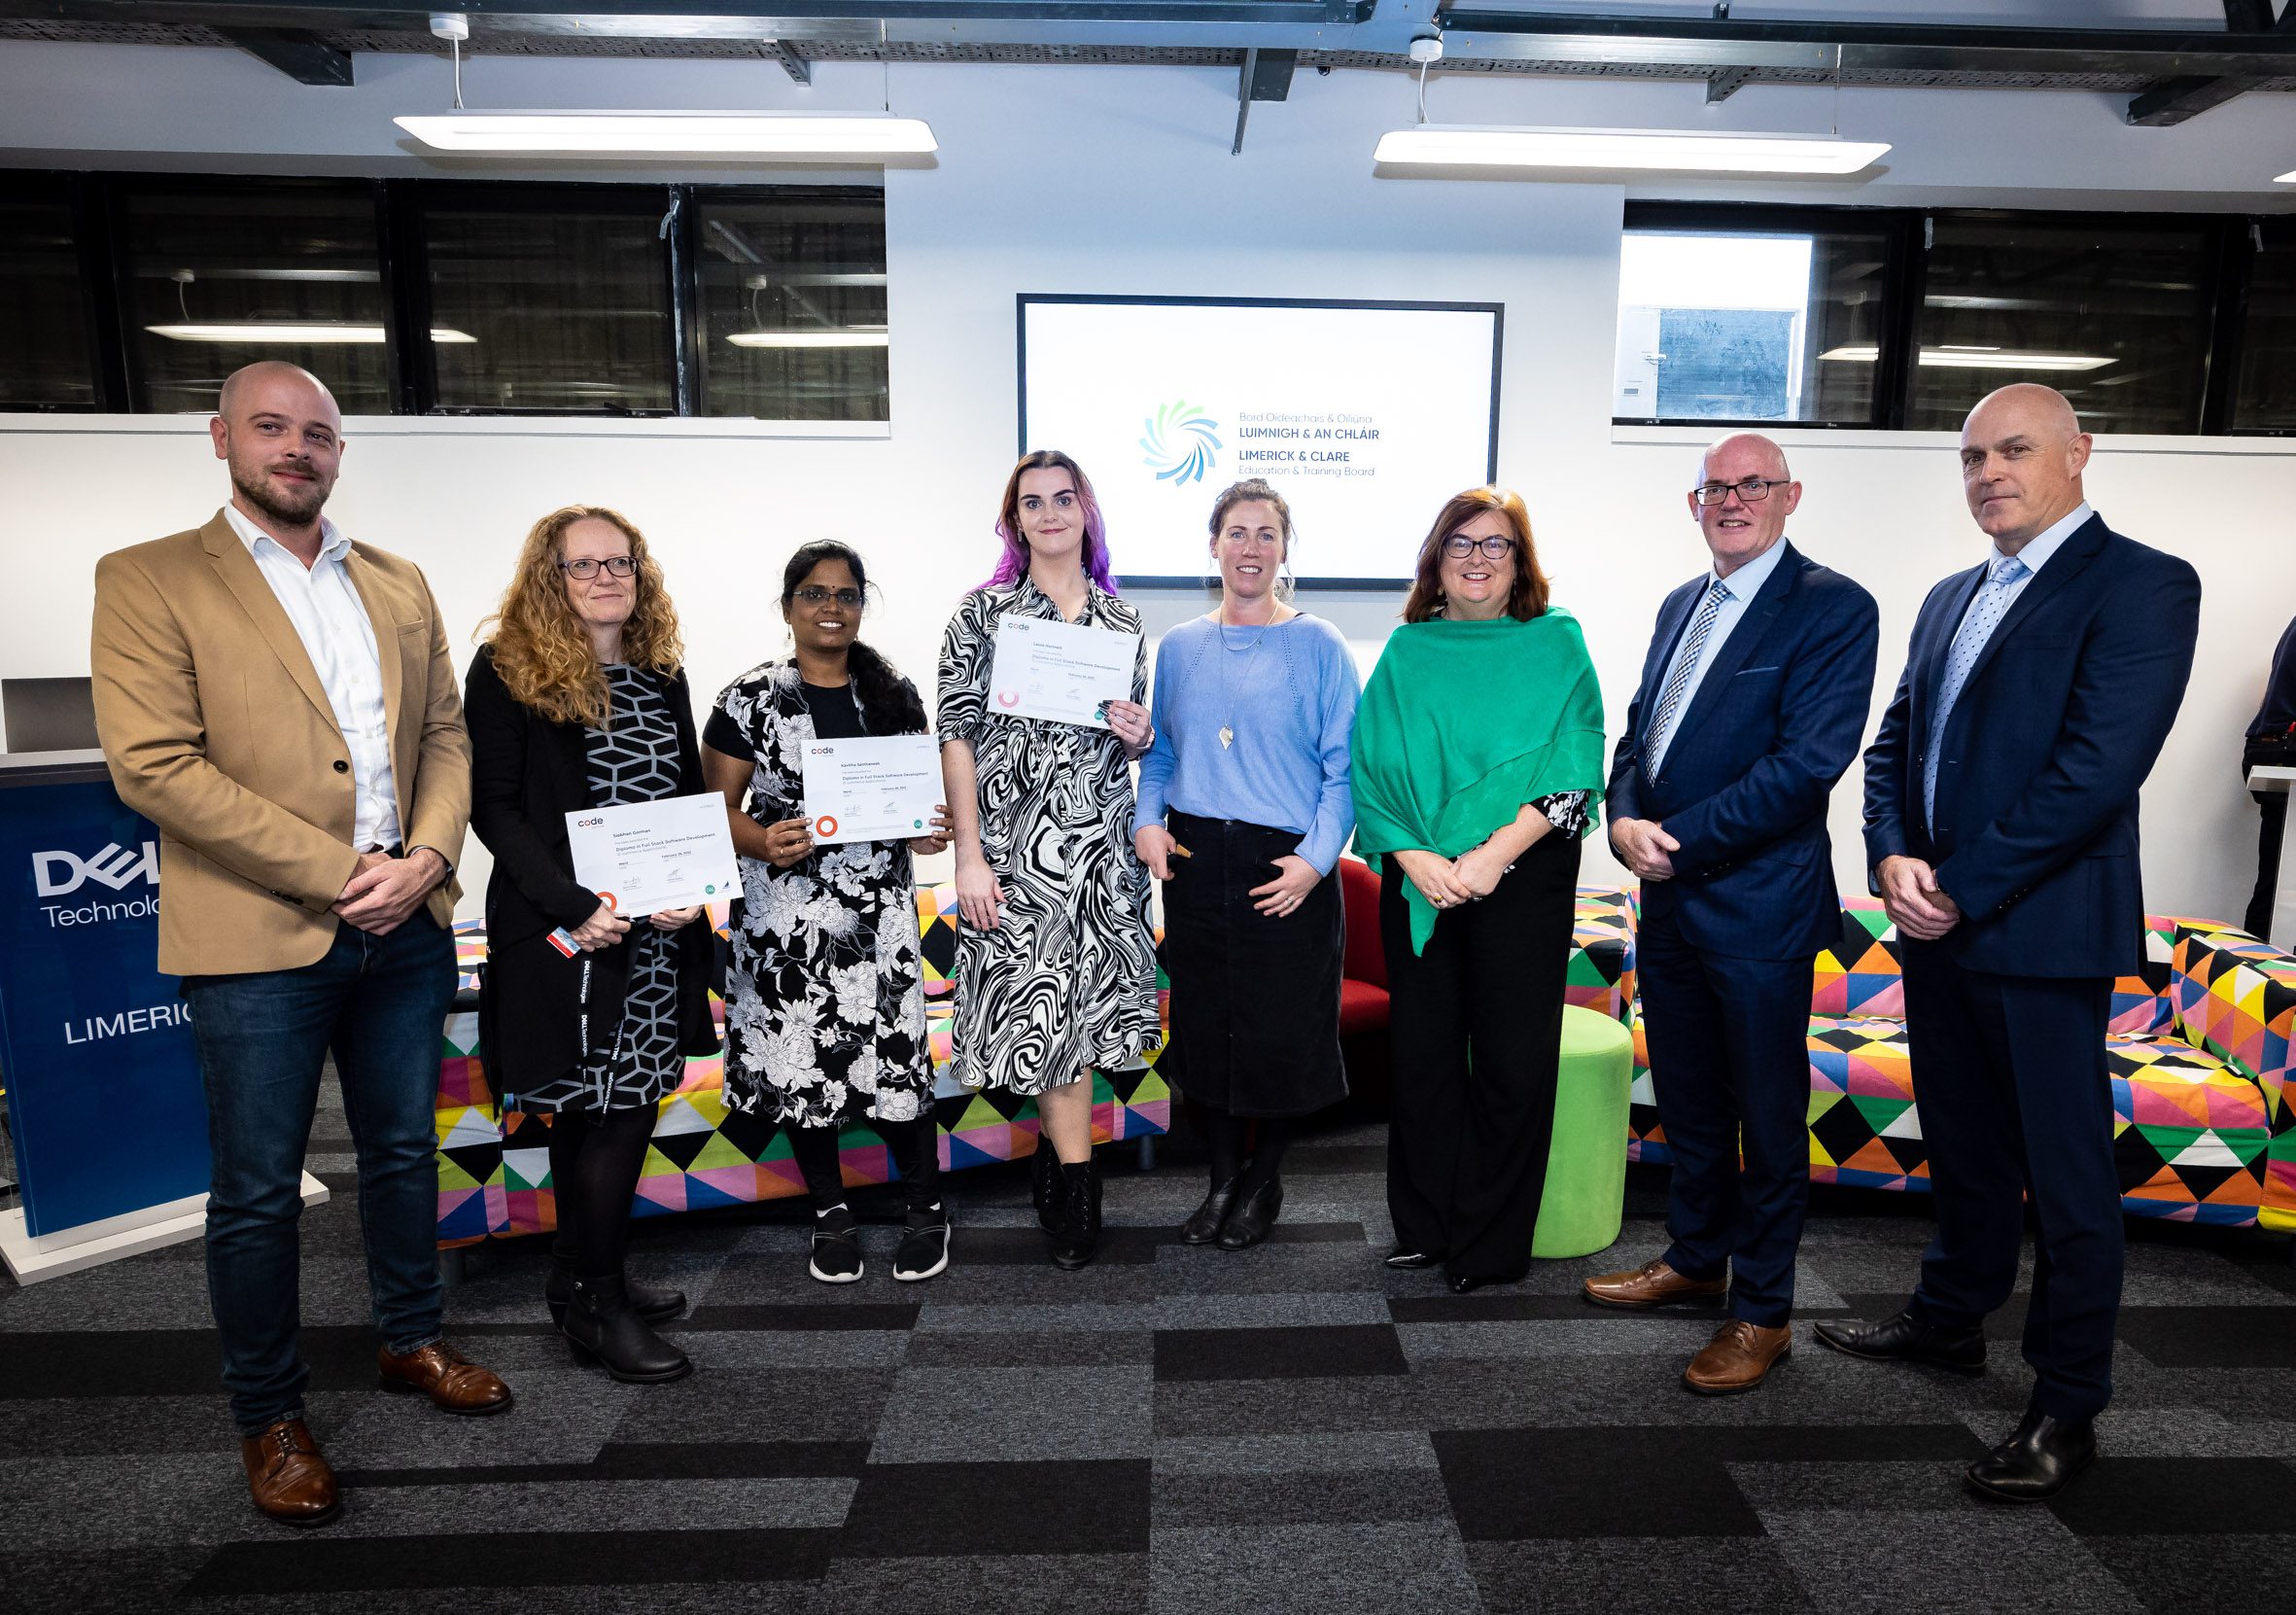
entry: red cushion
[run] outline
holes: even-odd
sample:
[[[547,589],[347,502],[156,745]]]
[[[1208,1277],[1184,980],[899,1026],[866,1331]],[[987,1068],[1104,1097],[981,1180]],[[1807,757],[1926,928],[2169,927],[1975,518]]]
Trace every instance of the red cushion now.
[[[1344,913],[1343,976],[1354,982],[1364,982],[1384,989],[1388,981],[1379,928],[1380,878],[1359,860],[1342,857],[1336,866],[1341,885]]]
[[[1352,978],[1344,978],[1341,983],[1339,1028],[1341,1037],[1385,1030],[1389,1020],[1389,995],[1386,988]]]

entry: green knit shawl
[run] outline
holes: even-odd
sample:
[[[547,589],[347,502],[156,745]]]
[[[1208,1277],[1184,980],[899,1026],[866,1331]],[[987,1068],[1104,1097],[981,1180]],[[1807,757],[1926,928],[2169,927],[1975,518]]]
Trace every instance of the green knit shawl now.
[[[1434,619],[1399,627],[1387,640],[1361,702],[1351,743],[1357,851],[1376,869],[1382,854],[1417,848],[1455,859],[1513,820],[1524,803],[1556,793],[1588,790],[1591,829],[1604,782],[1604,715],[1596,676],[1576,618],[1559,607],[1530,620],[1453,621]],[[1406,880],[1413,951],[1422,953],[1438,913],[1417,887]]]

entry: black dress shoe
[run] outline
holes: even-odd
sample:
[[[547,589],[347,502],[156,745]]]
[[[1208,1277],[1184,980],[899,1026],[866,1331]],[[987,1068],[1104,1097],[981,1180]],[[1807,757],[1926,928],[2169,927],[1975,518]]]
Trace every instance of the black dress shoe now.
[[[1283,1189],[1280,1179],[1271,1179],[1245,1197],[1230,1214],[1216,1241],[1219,1249],[1230,1251],[1240,1251],[1264,1240],[1276,1222],[1283,1201]]]
[[[1450,1289],[1457,1294],[1466,1294],[1489,1284],[1509,1281],[1496,1276],[1486,1275],[1477,1276],[1462,1275],[1451,1277],[1448,1281]]]
[[[1235,1205],[1239,1192],[1240,1176],[1211,1188],[1205,1199],[1181,1226],[1181,1242],[1188,1246],[1200,1246],[1214,1243]]]
[[[2092,1422],[2066,1422],[2030,1409],[2012,1436],[1968,1469],[1965,1478],[1972,1491],[1994,1500],[2007,1502],[2038,1502],[2056,1495],[2096,1457],[2096,1446]]]
[[[1866,1326],[1823,1320],[1815,1325],[1815,1335],[1822,1343],[1844,1353],[1867,1359],[1921,1362],[1971,1374],[1984,1372],[1987,1345],[1979,1327],[1949,1329],[1922,1323],[1903,1311],[1879,1323]]]
[[[1444,1252],[1420,1249],[1405,1245],[1398,1245],[1384,1259],[1384,1266],[1394,1270],[1422,1270],[1438,1266],[1444,1258]]]

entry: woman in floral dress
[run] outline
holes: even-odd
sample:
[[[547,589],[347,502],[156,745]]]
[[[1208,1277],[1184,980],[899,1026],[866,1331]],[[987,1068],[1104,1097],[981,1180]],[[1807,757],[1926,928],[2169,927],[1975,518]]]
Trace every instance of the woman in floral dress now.
[[[947,628],[939,668],[939,731],[953,825],[960,912],[955,1036],[957,1077],[968,1087],[1000,1087],[1035,1098],[1043,1126],[1034,1161],[1038,1216],[1055,1240],[1054,1262],[1071,1270],[1093,1259],[1100,1221],[1100,1180],[1091,1132],[1093,1068],[1143,1058],[1160,1038],[1146,873],[1129,838],[1134,804],[1131,766],[1150,746],[1144,641],[1135,660],[1130,699],[1106,703],[1107,728],[1016,717],[995,709],[989,688],[1000,620],[1023,615],[1138,636],[1140,614],[1114,595],[1103,523],[1087,477],[1065,453],[1040,450],[1024,457],[1008,479],[997,528],[1005,553],[989,582],[966,595]]]
[[[911,839],[815,846],[802,806],[802,748],[813,741],[925,732],[925,712],[915,686],[856,636],[868,589],[861,556],[843,544],[820,542],[803,545],[785,566],[782,604],[794,653],[745,673],[721,693],[705,729],[703,758],[708,784],[726,797],[745,892],[733,914],[724,1092],[730,1106],[774,1117],[789,1135],[816,1214],[808,1272],[824,1282],[851,1282],[864,1274],[853,1215],[845,1200],[837,1139],[846,1122],[862,1117],[887,1142],[907,1194],[907,1229],[892,1265],[896,1281],[927,1280],[947,1267],[950,1227],[937,1188],[938,1144],[931,1105],[932,1071],[922,997],[912,853],[937,853],[947,845],[945,808],[930,834]]]

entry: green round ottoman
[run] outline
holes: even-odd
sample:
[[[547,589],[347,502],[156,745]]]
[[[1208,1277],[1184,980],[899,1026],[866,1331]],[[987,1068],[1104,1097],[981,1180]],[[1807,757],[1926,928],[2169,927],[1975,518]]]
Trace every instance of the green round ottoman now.
[[[1568,1005],[1563,1009],[1558,1083],[1548,1175],[1532,1250],[1537,1258],[1580,1257],[1601,1251],[1620,1236],[1629,1119],[1632,1048],[1628,1028],[1610,1016],[1585,1008]]]

